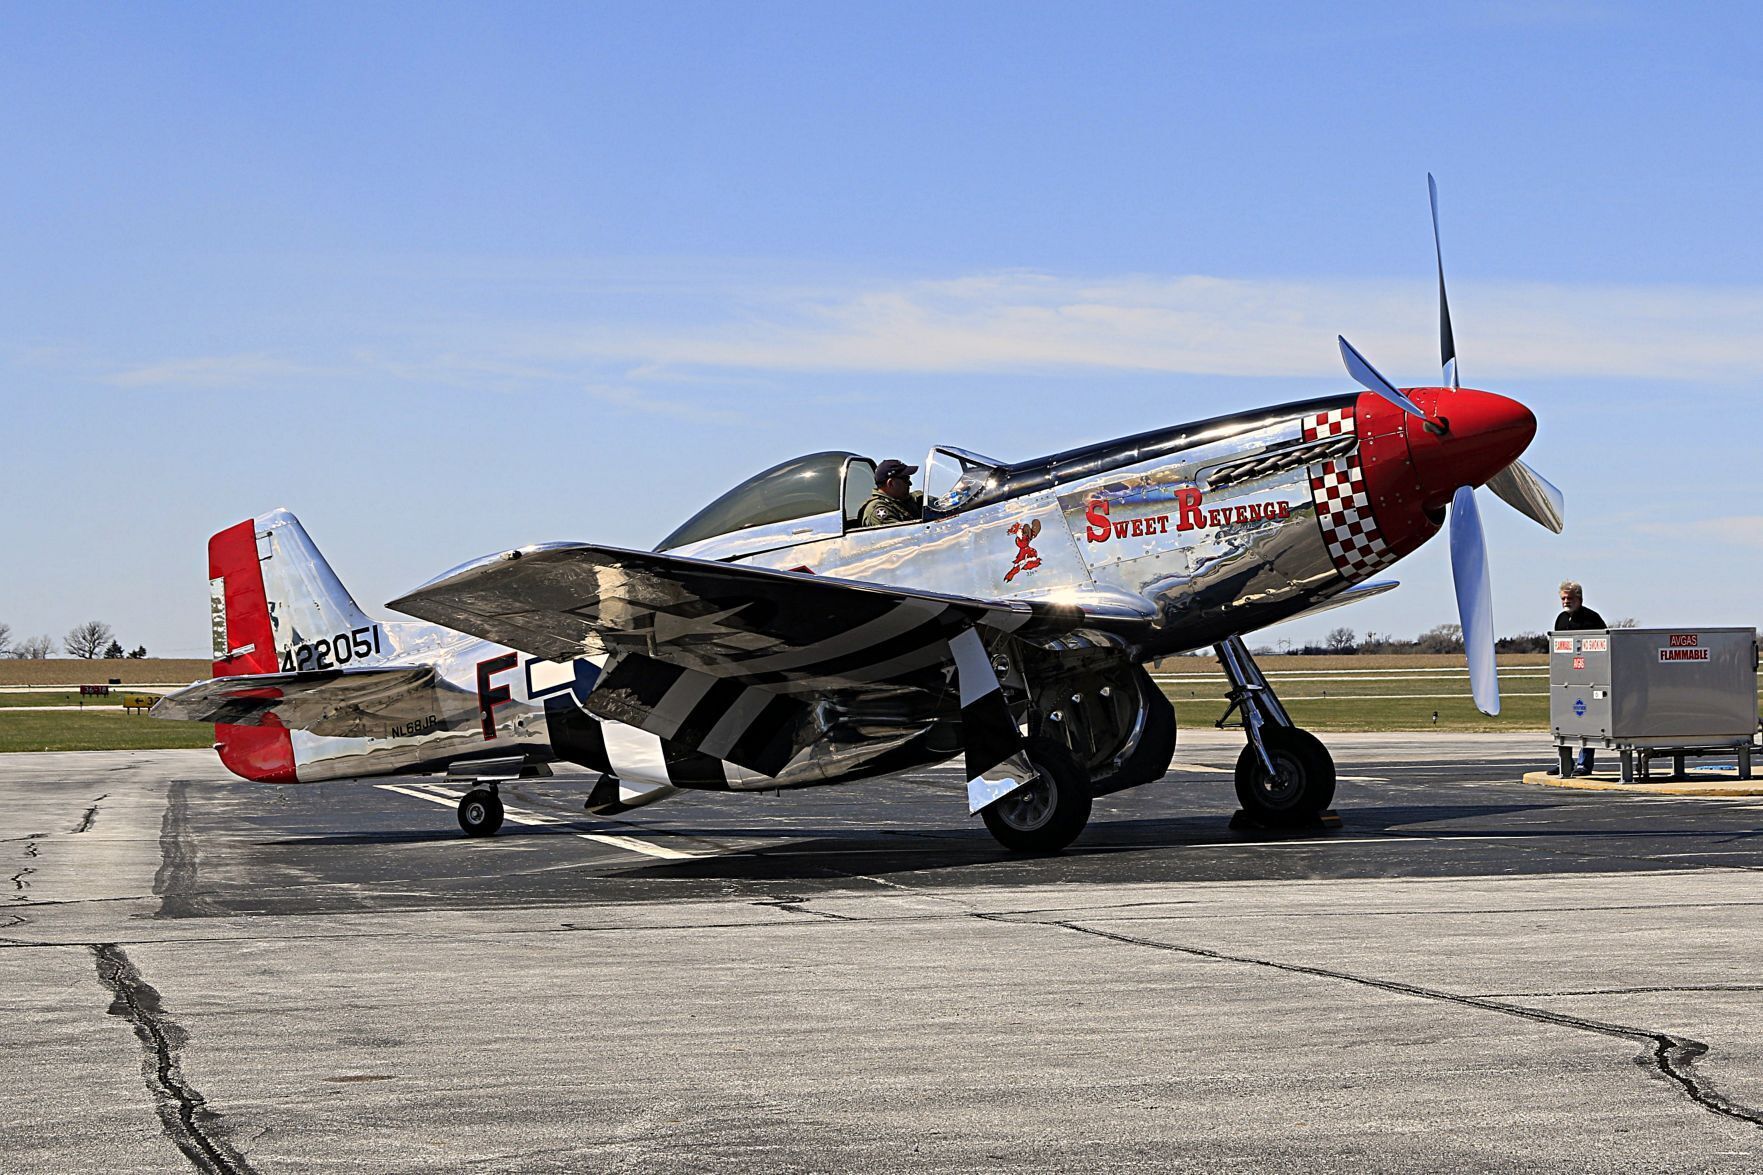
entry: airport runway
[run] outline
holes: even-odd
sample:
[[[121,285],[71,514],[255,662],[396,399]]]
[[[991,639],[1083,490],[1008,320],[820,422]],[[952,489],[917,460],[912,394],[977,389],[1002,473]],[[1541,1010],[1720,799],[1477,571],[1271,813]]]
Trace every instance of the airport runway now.
[[[432,778],[281,788],[233,782],[206,751],[0,755],[0,787],[12,830],[0,842],[0,1068],[12,1093],[0,1137],[6,1171],[548,1169],[592,1171],[1365,1170],[1758,1170],[1763,1150],[1763,800],[1587,794],[1518,783],[1549,759],[1540,737],[1329,735],[1341,769],[1339,833],[1263,841],[1228,830],[1238,734],[1184,733],[1176,770],[1162,783],[1100,800],[1086,836],[1060,857],[1012,860],[964,812],[956,770],[782,796],[683,796],[614,822],[582,818],[579,785],[560,779],[504,788],[510,822],[489,841],[458,834],[448,786]]]

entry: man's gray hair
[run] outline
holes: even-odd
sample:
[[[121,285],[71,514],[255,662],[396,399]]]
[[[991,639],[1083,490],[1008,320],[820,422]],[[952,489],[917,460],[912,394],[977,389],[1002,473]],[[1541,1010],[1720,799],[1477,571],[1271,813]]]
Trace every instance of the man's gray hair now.
[[[1561,582],[1558,590],[1572,595],[1577,595],[1583,598],[1583,589],[1581,583],[1569,579]]]

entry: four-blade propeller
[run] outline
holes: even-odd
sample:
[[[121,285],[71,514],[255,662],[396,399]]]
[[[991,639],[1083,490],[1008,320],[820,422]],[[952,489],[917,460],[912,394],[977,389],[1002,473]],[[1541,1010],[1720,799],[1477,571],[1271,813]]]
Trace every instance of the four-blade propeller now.
[[[1490,581],[1485,539],[1473,485],[1463,485],[1454,492],[1450,509],[1450,547],[1454,582],[1473,697],[1477,708],[1490,716],[1500,713]],[[1484,483],[1503,501],[1553,532],[1560,533],[1564,525],[1564,497],[1558,489],[1521,461],[1514,461]],[[1377,371],[1343,336],[1338,341],[1348,373],[1363,387],[1425,422],[1427,429],[1444,438],[1449,426],[1428,416],[1412,400]],[[1456,351],[1446,292],[1440,240],[1436,183],[1429,173],[1428,180],[1438,277],[1441,362],[1445,386],[1459,388]]]

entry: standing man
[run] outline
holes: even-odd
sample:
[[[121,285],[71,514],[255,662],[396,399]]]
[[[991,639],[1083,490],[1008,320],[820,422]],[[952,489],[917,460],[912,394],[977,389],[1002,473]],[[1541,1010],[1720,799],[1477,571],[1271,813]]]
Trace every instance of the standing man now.
[[[1559,586],[1559,596],[1562,608],[1554,624],[1554,631],[1573,631],[1608,628],[1607,624],[1600,614],[1584,605],[1582,585],[1576,581],[1564,580]],[[1572,774],[1577,777],[1591,775],[1596,751],[1589,746],[1581,748]]]
[[[889,458],[879,463],[875,471],[876,488],[861,510],[858,523],[859,527],[870,527],[900,522],[918,520],[922,517],[922,507],[911,493],[910,476],[918,471],[918,467],[905,465],[901,460]]]

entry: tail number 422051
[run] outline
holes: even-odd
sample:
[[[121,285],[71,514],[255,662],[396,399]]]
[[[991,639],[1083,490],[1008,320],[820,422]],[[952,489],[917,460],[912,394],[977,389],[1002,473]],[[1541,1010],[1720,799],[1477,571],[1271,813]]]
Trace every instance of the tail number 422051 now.
[[[381,637],[380,626],[376,624],[356,628],[348,632],[310,642],[290,646],[282,651],[280,666],[281,672],[291,672],[326,669],[346,665],[354,660],[380,654],[381,650]]]

